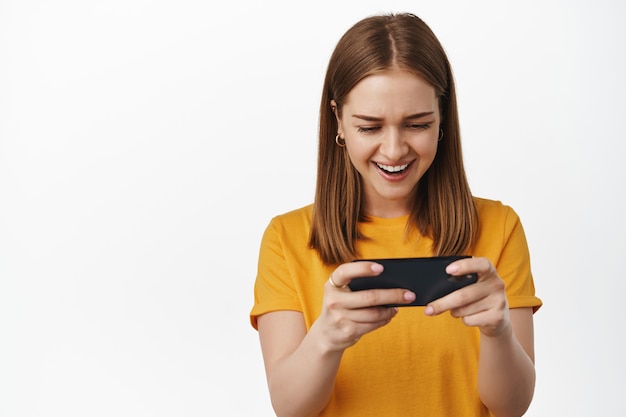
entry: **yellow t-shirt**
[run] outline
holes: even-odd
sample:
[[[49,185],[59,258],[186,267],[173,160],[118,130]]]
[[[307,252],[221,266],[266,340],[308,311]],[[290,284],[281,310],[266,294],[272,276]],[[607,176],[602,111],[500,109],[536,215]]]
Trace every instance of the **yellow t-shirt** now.
[[[434,317],[424,316],[424,307],[401,307],[397,315],[389,324],[362,337],[359,342],[344,352],[336,380],[333,396],[321,416],[355,416],[364,417],[435,416],[474,417],[491,415],[480,400],[477,387],[477,371],[479,352],[479,330],[465,325],[447,313]],[[312,206],[308,206],[273,218],[263,236],[254,293],[254,305],[249,316],[255,329],[257,316],[271,311],[292,310],[302,312],[308,330],[320,314],[325,283],[334,268],[325,266],[320,260],[316,252],[308,247]],[[526,239],[518,216],[511,208],[496,201],[475,198],[480,221],[480,232],[478,240],[470,255],[489,258],[505,283],[510,308],[531,307],[538,309],[542,302],[536,297]],[[432,257],[431,240],[414,233],[407,237],[405,231],[408,216],[391,219],[375,218],[358,226],[371,239],[360,241],[357,246],[360,258]]]

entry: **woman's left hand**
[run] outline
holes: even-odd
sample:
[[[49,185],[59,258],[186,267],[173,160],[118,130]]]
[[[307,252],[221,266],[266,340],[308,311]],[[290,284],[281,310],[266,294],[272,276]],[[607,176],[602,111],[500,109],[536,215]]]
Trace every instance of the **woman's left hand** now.
[[[425,310],[425,315],[434,316],[449,311],[453,317],[461,318],[466,325],[478,327],[484,336],[498,336],[511,331],[511,325],[509,317],[509,310],[504,283],[492,263],[487,258],[468,258],[453,262],[447,267],[446,272],[451,275],[458,276],[471,273],[477,273],[478,277],[477,282],[455,291],[428,304]]]

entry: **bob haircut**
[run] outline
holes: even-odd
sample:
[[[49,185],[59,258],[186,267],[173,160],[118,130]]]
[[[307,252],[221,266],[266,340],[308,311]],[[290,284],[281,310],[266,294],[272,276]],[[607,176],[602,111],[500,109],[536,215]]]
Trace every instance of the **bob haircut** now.
[[[418,17],[410,13],[371,15],[352,26],[340,39],[330,59],[324,83],[320,108],[317,180],[309,245],[318,252],[321,259],[327,265],[345,263],[358,258],[355,245],[358,239],[368,239],[359,232],[358,223],[368,220],[362,212],[362,188],[360,176],[353,166],[345,149],[335,143],[338,127],[336,117],[330,105],[331,100],[335,100],[339,118],[346,98],[355,85],[368,76],[395,68],[407,70],[422,78],[434,87],[440,109],[443,138],[439,143],[435,159],[414,190],[411,200],[411,211],[407,228],[416,228],[423,235],[432,238],[432,255],[453,255],[466,253],[476,240],[478,231],[478,217],[463,165],[455,87],[450,64],[440,43],[429,27]]]

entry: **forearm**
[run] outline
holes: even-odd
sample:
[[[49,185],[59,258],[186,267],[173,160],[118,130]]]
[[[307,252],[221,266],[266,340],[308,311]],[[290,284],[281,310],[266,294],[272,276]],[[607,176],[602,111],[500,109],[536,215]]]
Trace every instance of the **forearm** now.
[[[530,405],[534,393],[535,379],[535,370],[533,361],[525,351],[515,337],[510,327],[504,334],[496,336],[486,336],[481,334],[481,342],[478,381],[479,391],[482,402],[488,407],[493,414],[499,417],[522,416]]]
[[[273,407],[278,417],[301,417],[318,415],[329,401],[333,388],[343,351],[333,351],[323,344],[317,334],[316,326],[314,325],[296,350],[276,364],[267,379]]]

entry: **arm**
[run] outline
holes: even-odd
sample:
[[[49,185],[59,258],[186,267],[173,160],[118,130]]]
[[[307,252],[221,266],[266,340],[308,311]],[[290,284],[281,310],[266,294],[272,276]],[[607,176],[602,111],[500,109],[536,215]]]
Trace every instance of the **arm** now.
[[[510,325],[501,335],[491,336],[481,333],[481,343],[478,378],[480,395],[483,402],[496,416],[522,416],[529,406],[533,396],[535,383],[533,328],[532,308],[509,309]]]
[[[302,313],[294,311],[278,311],[265,314],[258,318],[258,326],[268,385],[273,406],[278,416],[314,416],[322,410],[329,400],[343,351],[332,351],[319,342],[319,337],[315,335],[314,329],[307,335]]]
[[[399,289],[351,292],[348,288],[337,288],[326,282],[322,313],[307,332],[302,313],[294,311],[279,311],[267,313],[258,318],[258,327],[271,401],[277,416],[315,416],[322,411],[330,399],[337,373],[344,350],[358,342],[361,336],[385,325],[396,315],[397,309],[381,306],[386,304],[409,303],[415,298],[414,293]],[[353,277],[378,275],[382,270],[382,265],[367,262],[340,265],[333,273],[333,279],[338,286],[346,285]]]
[[[477,272],[479,277],[478,282],[439,299],[430,304],[424,312],[428,315],[438,315],[448,310],[453,317],[461,318],[466,325],[478,327],[480,331],[480,351],[478,373],[478,387],[481,400],[495,416],[502,417],[522,416],[529,406],[533,396],[535,383],[532,308],[509,309],[504,284],[490,261],[484,258],[473,258],[455,262],[448,267],[448,273],[455,275]]]

